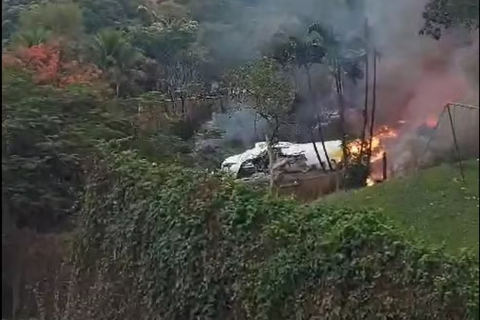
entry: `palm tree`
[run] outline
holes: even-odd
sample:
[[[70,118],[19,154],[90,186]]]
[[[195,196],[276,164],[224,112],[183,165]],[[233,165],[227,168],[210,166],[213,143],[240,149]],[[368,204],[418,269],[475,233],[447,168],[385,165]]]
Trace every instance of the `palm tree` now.
[[[380,56],[375,47],[373,49],[373,82],[372,103],[372,107],[370,123],[369,139],[367,159],[367,164],[370,164],[371,155],[372,151],[372,143],[374,131],[375,124],[376,106],[376,97],[377,75],[377,61]]]
[[[365,61],[365,89],[364,104],[364,108],[362,114],[363,118],[363,122],[361,134],[361,148],[359,156],[360,161],[362,161],[364,153],[366,136],[366,132],[368,123],[368,108],[369,86],[369,78],[370,80],[369,73],[369,51],[367,46],[366,50]],[[368,46],[369,40],[369,33],[368,20],[365,20],[364,31],[364,36]]]
[[[332,28],[326,27],[319,23],[315,23],[309,27],[308,34],[315,34],[318,36],[316,45],[322,48],[325,53],[323,63],[329,67],[333,76],[335,83],[335,87],[338,99],[339,107],[341,136],[343,153],[343,161],[346,162],[348,158],[347,139],[345,124],[344,77],[348,77],[355,85],[357,80],[363,78],[363,73],[360,67],[360,63],[363,59],[365,55],[365,51],[363,48],[363,42],[358,39],[354,39],[344,42],[340,41],[339,37],[334,33]]]
[[[121,86],[129,81],[134,70],[135,65],[140,61],[142,57],[141,53],[128,42],[121,32],[113,30],[101,30],[94,38],[91,47],[94,58],[99,67],[108,73],[115,87],[116,96],[119,97],[121,92]]]
[[[272,45],[273,51],[271,54],[275,60],[283,66],[283,68],[292,68],[293,77],[296,83],[296,78],[295,74],[296,68],[303,69],[307,77],[310,99],[316,112],[318,109],[316,96],[312,86],[310,70],[313,64],[317,63],[321,63],[325,54],[322,48],[318,46],[309,38],[286,37],[286,35],[278,33],[275,37],[276,42]],[[317,116],[317,125],[323,150],[330,170],[333,170],[326,148],[323,133]],[[310,128],[310,135],[312,144],[321,168],[326,172],[326,168],[321,159],[314,137],[313,128]]]
[[[317,98],[312,86],[311,77],[311,73],[310,73],[312,65],[316,63],[322,63],[323,59],[325,55],[325,51],[314,41],[308,38],[302,40],[295,38],[290,38],[295,49],[295,59],[298,66],[303,67],[306,73],[311,102],[315,110],[318,111]],[[324,152],[329,169],[333,170],[331,162],[325,146],[325,141],[321,124],[320,118],[316,115],[316,122],[323,151]],[[313,132],[312,130],[311,135],[312,144],[319,162],[325,172],[326,169],[321,160],[314,138]]]
[[[358,161],[367,168],[364,175],[365,181],[370,172],[370,162],[372,150],[372,141],[374,133],[376,108],[377,63],[379,54],[375,47],[370,47],[370,30],[367,19],[365,19],[364,26],[364,33],[363,46],[366,50],[364,59],[365,63],[365,96],[363,114],[363,123],[361,135],[361,148]],[[373,80],[371,92],[370,93],[369,87],[370,77],[369,78],[370,68],[370,56],[369,58],[370,52],[373,56]],[[370,114],[370,120],[368,115],[369,95],[371,93],[372,97],[372,108]],[[368,130],[368,142],[367,139],[367,128]]]
[[[48,30],[43,28],[35,28],[16,33],[14,37],[14,43],[27,48],[45,43],[49,40],[52,33]]]

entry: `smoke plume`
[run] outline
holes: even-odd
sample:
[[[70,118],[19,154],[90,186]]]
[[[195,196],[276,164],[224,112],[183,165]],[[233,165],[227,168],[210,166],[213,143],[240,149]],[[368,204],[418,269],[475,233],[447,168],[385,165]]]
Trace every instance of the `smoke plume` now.
[[[399,141],[390,148],[397,158],[403,157],[398,150],[405,150],[406,140],[416,136],[419,125],[435,123],[448,102],[460,102],[478,105],[478,74],[479,70],[478,51],[478,32],[473,33],[463,30],[452,29],[445,33],[439,41],[418,34],[423,24],[422,14],[427,0],[366,0],[364,8],[351,8],[338,1],[296,0],[258,0],[236,8],[235,14],[226,18],[228,25],[207,25],[206,40],[221,60],[235,63],[261,57],[261,48],[279,31],[294,35],[304,34],[309,24],[317,22],[332,26],[337,34],[345,36],[362,36],[365,17],[372,29],[372,43],[381,55],[378,63],[377,98],[377,124],[395,126],[400,121],[408,124],[403,126]],[[363,84],[359,83],[356,88],[348,88],[349,107],[359,110],[363,107]],[[319,94],[319,99],[324,102],[332,100]],[[311,111],[306,107],[301,113],[303,117]],[[354,125],[360,123],[361,118],[353,118]],[[462,124],[457,123],[458,128],[462,128]]]

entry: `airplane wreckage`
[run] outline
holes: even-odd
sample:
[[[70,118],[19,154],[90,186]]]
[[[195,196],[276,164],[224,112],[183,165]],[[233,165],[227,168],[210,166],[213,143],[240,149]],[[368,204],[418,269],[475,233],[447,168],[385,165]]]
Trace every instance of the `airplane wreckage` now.
[[[231,173],[236,179],[255,182],[266,181],[269,175],[269,160],[267,146],[267,142],[257,142],[254,147],[240,154],[229,157],[223,161],[221,168],[223,171]],[[322,165],[319,161],[313,145],[309,143],[300,144],[287,142],[279,142],[272,148],[275,155],[274,172],[281,174],[285,174],[306,173],[312,171],[321,169]],[[316,143],[320,158],[324,166],[328,171],[329,166],[326,159],[330,159],[331,167],[335,168],[341,156],[341,140],[325,141],[326,155],[320,142]]]

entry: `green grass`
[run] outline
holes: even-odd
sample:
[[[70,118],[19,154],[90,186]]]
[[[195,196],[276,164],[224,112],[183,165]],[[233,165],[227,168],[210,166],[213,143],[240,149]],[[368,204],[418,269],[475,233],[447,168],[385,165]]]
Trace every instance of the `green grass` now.
[[[360,207],[367,207],[380,209],[390,216],[393,221],[403,228],[405,228],[428,243],[440,246],[443,242],[450,253],[458,253],[461,248],[467,248],[474,251],[478,256],[479,250],[479,161],[465,161],[464,166],[466,179],[465,183],[461,182],[458,166],[448,165],[448,164],[418,172],[415,176],[394,179],[371,187],[344,193],[335,194],[324,199],[324,201],[335,206]]]

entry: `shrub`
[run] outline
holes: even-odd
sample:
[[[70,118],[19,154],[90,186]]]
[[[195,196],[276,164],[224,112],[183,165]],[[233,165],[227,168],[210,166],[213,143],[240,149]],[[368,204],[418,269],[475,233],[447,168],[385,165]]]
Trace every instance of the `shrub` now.
[[[63,88],[35,85],[29,75],[10,68],[3,70],[2,79],[2,191],[8,201],[11,216],[19,227],[27,227],[43,231],[57,228],[77,200],[78,194],[82,189],[86,157],[92,152],[97,140],[101,137],[105,139],[128,137],[132,130],[128,121],[118,112],[114,113],[107,109],[111,104],[100,98],[100,93],[90,87],[74,86]]]
[[[93,319],[385,319],[478,319],[478,265],[468,254],[456,259],[438,250],[424,248],[408,241],[379,213],[367,211],[336,210],[323,206],[310,207],[302,206],[292,200],[275,198],[224,178],[176,166],[153,165],[130,151],[120,152],[105,146],[105,154],[97,162],[85,195],[81,226],[76,245],[79,276],[84,282],[101,276],[107,289],[100,307],[95,308]]]

